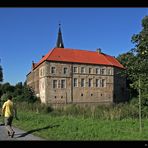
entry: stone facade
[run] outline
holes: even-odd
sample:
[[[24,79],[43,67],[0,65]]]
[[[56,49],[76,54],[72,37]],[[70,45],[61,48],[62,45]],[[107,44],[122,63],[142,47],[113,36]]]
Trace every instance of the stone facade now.
[[[32,71],[27,75],[27,85],[31,87],[35,94],[40,97],[42,103],[65,103],[63,104],[70,103],[114,103],[128,100],[127,99],[126,82],[125,78],[121,76],[120,72],[124,70],[124,67],[113,57],[102,53],[100,48],[97,49],[97,52],[91,51],[77,50],[68,48],[64,48],[64,42],[63,44],[61,29],[59,23],[59,29],[56,47],[49,51],[37,64],[33,63],[32,67]]]
[[[36,95],[40,97],[42,103],[98,103],[114,103],[124,101],[128,100],[127,99],[126,82],[125,78],[121,77],[120,72],[124,69],[113,66],[110,66],[93,64],[89,64],[73,63],[53,61],[44,61],[44,62],[40,64],[37,68],[33,69],[32,70],[27,76],[27,85],[31,87],[34,91]]]

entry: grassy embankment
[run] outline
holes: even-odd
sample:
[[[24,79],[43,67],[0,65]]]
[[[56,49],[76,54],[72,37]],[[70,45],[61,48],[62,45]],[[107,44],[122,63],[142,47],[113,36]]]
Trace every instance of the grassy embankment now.
[[[48,140],[102,140],[147,140],[148,138],[148,122],[147,118],[143,118],[142,121],[142,125],[143,125],[141,134],[139,131],[139,122],[138,118],[125,118],[121,119],[117,118],[104,118],[106,119],[101,118],[97,118],[94,116],[89,116],[91,117],[80,115],[76,116],[72,115],[60,114],[56,114],[56,112],[52,111],[48,113],[44,113],[39,111],[34,111],[28,110],[22,107],[22,109],[18,109],[18,116],[19,120],[18,122],[15,118],[14,121],[14,126],[16,126],[20,128],[25,130],[25,131],[44,138]],[[115,112],[119,113],[119,110]]]

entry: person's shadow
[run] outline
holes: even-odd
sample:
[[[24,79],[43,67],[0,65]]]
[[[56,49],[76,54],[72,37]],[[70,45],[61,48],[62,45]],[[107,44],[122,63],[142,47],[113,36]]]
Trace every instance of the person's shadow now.
[[[25,137],[25,136],[34,132],[46,129],[56,127],[60,126],[58,125],[48,125],[48,126],[40,128],[34,129],[31,130],[24,133],[14,134],[17,135],[21,135],[17,137],[14,138],[18,138]]]

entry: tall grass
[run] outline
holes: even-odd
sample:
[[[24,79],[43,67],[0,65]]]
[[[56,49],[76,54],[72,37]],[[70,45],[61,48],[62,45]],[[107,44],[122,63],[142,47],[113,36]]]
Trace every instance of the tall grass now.
[[[20,110],[19,115],[19,121],[15,120],[14,121],[14,125],[25,130],[26,131],[30,132],[48,140],[147,140],[148,138],[148,121],[144,119],[143,121],[145,125],[142,129],[142,133],[139,132],[139,123],[137,119],[115,120],[104,120],[100,119],[86,118],[70,116],[52,116],[51,114],[39,113],[38,114],[34,112],[30,111],[25,112]]]
[[[39,102],[33,103],[29,103],[24,102],[20,103],[17,103],[18,115],[19,121],[14,120],[14,125],[23,129],[27,131],[36,131],[33,133],[49,140],[144,140],[148,138],[148,133],[147,135],[148,127],[147,112],[143,111],[142,128],[142,133],[139,132],[138,108],[138,104],[134,103],[122,103],[114,105],[100,105],[80,104],[52,105],[50,104],[46,105],[38,103]]]
[[[84,118],[86,118],[90,117],[95,119],[112,120],[120,120],[129,118],[130,119],[138,119],[139,117],[138,110],[138,106],[134,104],[126,103],[122,103],[115,105],[99,105],[81,104],[69,104],[56,106],[50,105],[41,104],[37,102],[35,103],[29,103],[23,102],[17,104],[17,108],[24,111],[32,111],[38,113],[43,113],[47,114],[47,113],[53,116],[64,116],[62,115],[69,116],[80,116]],[[146,113],[143,113],[143,118],[147,117],[147,110],[146,108],[145,111]]]

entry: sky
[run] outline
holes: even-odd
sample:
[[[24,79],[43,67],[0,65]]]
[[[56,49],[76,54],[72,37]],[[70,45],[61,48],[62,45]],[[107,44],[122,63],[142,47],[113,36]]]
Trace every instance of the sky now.
[[[140,8],[124,8],[120,7],[110,8],[68,8],[39,8],[41,7],[33,8],[19,8],[15,7],[13,8],[0,8],[0,64],[3,69],[3,83],[9,82],[11,85],[15,85],[20,82],[24,83],[26,79],[26,75],[31,71],[32,61],[36,63],[41,59],[43,55],[47,54],[50,50],[54,48],[56,44],[59,26],[59,22],[61,24],[61,28],[64,45],[65,48],[79,49],[92,51],[96,51],[97,48],[101,48],[103,53],[116,57],[121,54],[125,53],[135,46],[131,41],[132,34],[138,34],[142,29],[141,22],[144,16],[148,15],[148,8],[144,7]]]

